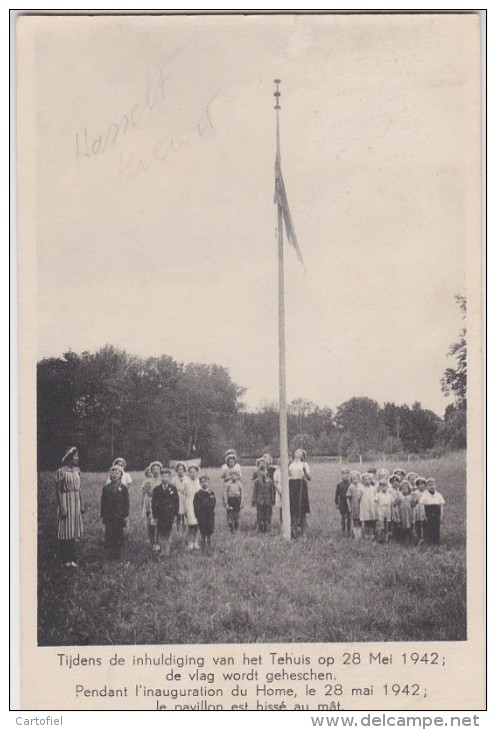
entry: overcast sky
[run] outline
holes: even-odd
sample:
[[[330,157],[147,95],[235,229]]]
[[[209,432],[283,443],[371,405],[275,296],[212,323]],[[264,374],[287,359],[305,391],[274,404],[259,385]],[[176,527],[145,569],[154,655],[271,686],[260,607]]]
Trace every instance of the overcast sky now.
[[[462,321],[454,297],[465,289],[467,138],[473,131],[475,20],[467,16],[410,16],[103,18],[38,19],[33,43],[37,72],[37,155],[33,168],[37,176],[38,288],[38,357],[96,349],[108,342],[140,355],[168,354],[180,361],[216,362],[228,367],[235,382],[247,388],[246,405],[277,398],[277,285],[276,210],[273,202],[275,140],[274,77],[282,78],[281,123],[282,167],[297,236],[306,266],[306,275],[291,248],[286,245],[288,399],[299,396],[334,407],[350,397],[366,395],[379,401],[420,402],[441,415],[447,402],[439,389],[448,347],[458,336]]]

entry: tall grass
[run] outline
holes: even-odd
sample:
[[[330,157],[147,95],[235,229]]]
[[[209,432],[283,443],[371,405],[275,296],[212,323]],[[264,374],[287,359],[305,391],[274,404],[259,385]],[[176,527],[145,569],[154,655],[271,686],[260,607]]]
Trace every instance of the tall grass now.
[[[464,454],[458,453],[433,461],[415,462],[414,469],[425,476],[435,476],[446,503],[441,546],[437,548],[355,541],[341,534],[339,513],[334,504],[335,485],[339,479],[340,464],[314,464],[312,468],[308,541],[285,542],[280,536],[278,517],[274,515],[272,534],[259,535],[254,531],[255,511],[250,507],[251,469],[244,467],[246,504],[242,512],[239,535],[229,535],[221,499],[220,470],[206,469],[218,498],[213,555],[186,553],[183,542],[176,536],[170,559],[152,557],[147,545],[146,529],[140,514],[140,486],[144,475],[132,473],[131,512],[122,561],[108,561],[103,550],[103,532],[99,517],[99,501],[105,474],[83,474],[83,487],[86,505],[85,536],[80,545],[80,567],[72,572],[58,564],[56,538],[56,507],[52,474],[39,475],[38,531],[38,641],[41,646],[123,644],[156,644],[256,642],[319,642],[457,640],[466,639],[466,499]],[[389,469],[410,464],[387,464]]]

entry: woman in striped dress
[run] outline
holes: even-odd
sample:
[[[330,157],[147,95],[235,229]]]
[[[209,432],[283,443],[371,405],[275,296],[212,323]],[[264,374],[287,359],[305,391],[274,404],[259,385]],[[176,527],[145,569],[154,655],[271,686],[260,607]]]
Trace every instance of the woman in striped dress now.
[[[78,466],[79,457],[77,447],[72,447],[67,450],[62,459],[62,467],[57,471],[55,479],[58,509],[58,527],[57,534],[61,559],[66,567],[77,567],[76,546],[76,539],[83,536],[83,525],[82,516],[84,512],[84,508],[80,490],[81,483],[80,470]]]

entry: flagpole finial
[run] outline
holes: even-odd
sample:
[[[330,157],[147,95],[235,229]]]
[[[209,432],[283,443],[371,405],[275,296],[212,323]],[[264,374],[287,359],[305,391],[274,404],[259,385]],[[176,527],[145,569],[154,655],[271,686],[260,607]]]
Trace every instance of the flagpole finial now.
[[[282,81],[279,79],[275,79],[274,82],[276,85],[276,91],[274,92],[274,96],[276,99],[276,104],[274,108],[277,110],[281,109],[279,102],[281,94],[279,90],[279,85]]]

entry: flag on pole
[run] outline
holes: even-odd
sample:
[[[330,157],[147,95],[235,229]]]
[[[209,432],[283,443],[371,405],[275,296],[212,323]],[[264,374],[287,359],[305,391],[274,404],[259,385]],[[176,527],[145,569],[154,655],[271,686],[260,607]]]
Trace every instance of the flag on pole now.
[[[275,187],[274,202],[278,204],[282,211],[287,238],[289,242],[295,250],[299,261],[305,269],[305,266],[296,236],[287,198],[286,191],[281,168],[280,147],[279,136],[279,124],[277,124],[277,145],[275,165]]]

